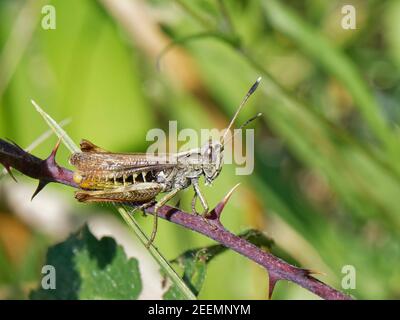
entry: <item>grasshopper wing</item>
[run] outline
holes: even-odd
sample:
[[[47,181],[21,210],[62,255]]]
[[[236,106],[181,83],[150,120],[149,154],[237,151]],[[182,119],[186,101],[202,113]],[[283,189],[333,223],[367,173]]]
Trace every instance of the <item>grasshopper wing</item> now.
[[[167,154],[159,155],[154,155],[143,153],[115,153],[109,152],[101,148],[86,140],[82,140],[81,145],[82,152],[74,153],[70,159],[70,164],[76,167],[78,171],[89,174],[98,175],[107,175],[107,173],[117,177],[124,175],[128,175],[140,172],[159,171],[176,167],[177,165],[176,157],[171,157]]]

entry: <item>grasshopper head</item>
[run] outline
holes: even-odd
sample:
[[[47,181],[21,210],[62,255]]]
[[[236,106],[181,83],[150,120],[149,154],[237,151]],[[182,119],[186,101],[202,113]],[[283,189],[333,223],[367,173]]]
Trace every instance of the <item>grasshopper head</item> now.
[[[201,153],[203,161],[202,167],[204,176],[205,176],[206,184],[211,184],[213,180],[217,178],[222,169],[223,161],[223,153],[224,147],[228,141],[232,140],[232,137],[227,140],[227,135],[232,127],[240,111],[246,103],[250,96],[254,93],[258,86],[261,80],[261,77],[259,77],[249,90],[237,109],[234,115],[225,131],[220,141],[213,141],[210,139],[208,144],[207,144],[202,148]],[[239,129],[243,128],[255,119],[259,117],[262,114],[260,113],[254,117],[245,122]]]
[[[211,141],[202,148],[202,158],[204,159],[203,166],[202,165],[204,176],[205,176],[206,184],[211,184],[214,179],[216,179],[221,171],[223,163],[223,145],[218,141]]]

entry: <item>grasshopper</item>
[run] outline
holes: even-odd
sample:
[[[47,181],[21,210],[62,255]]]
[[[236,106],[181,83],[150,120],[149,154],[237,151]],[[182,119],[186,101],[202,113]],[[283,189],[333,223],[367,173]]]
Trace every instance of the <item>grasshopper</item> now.
[[[74,153],[70,158],[70,164],[76,168],[73,178],[80,188],[75,194],[75,198],[81,202],[103,202],[134,203],[136,207],[142,209],[154,205],[153,213],[154,217],[153,229],[147,245],[148,248],[155,238],[157,230],[158,210],[182,190],[193,185],[194,195],[192,202],[192,211],[196,214],[196,202],[198,197],[204,210],[202,214],[206,219],[209,208],[208,204],[199,187],[199,178],[204,175],[206,185],[210,185],[218,176],[222,170],[224,146],[227,142],[226,137],[240,111],[261,81],[259,77],[249,90],[239,106],[229,125],[218,142],[210,140],[202,147],[183,152],[172,154],[154,155],[143,153],[112,153],[101,148],[86,140],[80,141],[81,152]],[[261,114],[258,114],[240,127],[242,128]],[[159,201],[154,200],[159,194],[165,194]]]

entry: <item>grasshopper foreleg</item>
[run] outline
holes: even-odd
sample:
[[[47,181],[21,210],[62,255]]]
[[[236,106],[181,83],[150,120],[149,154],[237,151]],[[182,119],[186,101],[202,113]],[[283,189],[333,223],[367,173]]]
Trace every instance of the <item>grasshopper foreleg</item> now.
[[[210,222],[210,221],[207,216],[209,212],[209,207],[206,200],[201,191],[198,184],[198,180],[197,179],[193,179],[192,182],[193,187],[195,191],[195,194],[193,199],[192,200],[192,208],[197,215],[197,213],[195,207],[197,197],[199,198],[202,206],[203,206],[204,210],[202,214],[202,216],[205,222],[211,226],[212,228],[216,228]]]
[[[196,190],[192,199],[191,205],[192,209],[192,213],[196,215],[198,215],[198,212],[196,211],[197,195]]]
[[[208,203],[207,202],[200,189],[197,179],[193,179],[192,182],[193,187],[195,191],[196,197],[196,198],[198,197],[202,206],[204,210],[202,214],[204,218],[205,217],[206,217],[208,213],[209,209]],[[194,197],[194,205],[196,200]],[[193,207],[193,201],[192,203],[192,209]]]

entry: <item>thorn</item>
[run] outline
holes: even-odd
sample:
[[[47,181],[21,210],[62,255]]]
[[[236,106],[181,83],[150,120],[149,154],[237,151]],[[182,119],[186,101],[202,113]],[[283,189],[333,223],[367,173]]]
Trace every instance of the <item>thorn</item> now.
[[[327,274],[323,272],[309,269],[303,269],[306,273],[308,275],[319,275],[326,276]]]
[[[276,284],[279,279],[279,278],[270,274],[269,275],[269,283],[268,296],[269,300],[271,300],[274,289]]]
[[[5,168],[8,173],[12,178],[14,181],[18,183],[18,182],[12,173],[10,166],[6,165],[4,165]]]
[[[51,154],[51,156],[55,157],[59,147],[62,140],[62,137],[60,137],[57,142]]]
[[[181,204],[181,199],[180,197],[176,203],[175,207],[179,209]]]
[[[40,180],[37,188],[33,194],[31,198],[31,201],[35,198],[38,193],[48,184],[48,182],[41,180]]]
[[[56,163],[55,160],[56,155],[59,147],[62,140],[62,137],[60,137],[57,142],[51,153],[47,159],[46,158],[46,162],[51,162],[49,163],[54,164]]]
[[[240,184],[239,182],[238,184],[233,187],[225,196],[221,202],[217,204],[213,211],[214,211],[218,219],[219,219],[223,210],[225,206],[229,200],[233,193]]]

